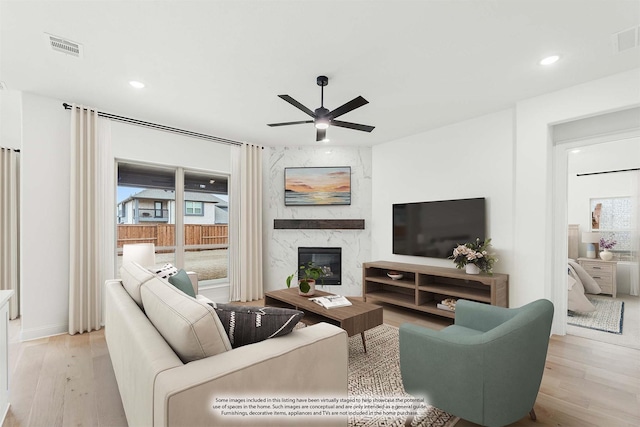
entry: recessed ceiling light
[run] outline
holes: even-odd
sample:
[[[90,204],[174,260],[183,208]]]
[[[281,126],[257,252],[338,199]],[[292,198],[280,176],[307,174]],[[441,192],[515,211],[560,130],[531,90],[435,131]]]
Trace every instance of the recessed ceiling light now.
[[[579,149],[575,149],[570,152],[576,154],[581,152],[581,150]]]
[[[139,89],[144,88],[145,86],[145,84],[141,82],[137,81],[130,81],[129,84],[133,87]]]
[[[561,58],[557,55],[553,55],[545,58],[540,61],[540,65],[549,65],[553,64],[559,60]]]

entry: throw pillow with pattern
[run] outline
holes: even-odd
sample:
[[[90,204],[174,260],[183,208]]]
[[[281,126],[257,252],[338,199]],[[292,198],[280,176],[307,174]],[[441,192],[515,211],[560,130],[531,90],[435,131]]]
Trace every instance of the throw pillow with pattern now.
[[[263,307],[243,306],[227,304],[210,303],[216,312],[227,333],[228,337],[233,348],[235,348],[267,339],[285,335],[291,332],[304,315],[302,311],[292,309],[272,307]]]
[[[166,280],[170,277],[178,273],[178,269],[170,263],[166,263],[165,265],[159,266],[149,268],[150,271],[155,274],[159,277]]]

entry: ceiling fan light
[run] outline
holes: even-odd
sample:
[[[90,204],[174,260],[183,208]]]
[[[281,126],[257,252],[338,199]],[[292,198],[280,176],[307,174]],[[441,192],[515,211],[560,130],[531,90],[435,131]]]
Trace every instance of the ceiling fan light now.
[[[315,122],[315,127],[318,129],[322,129],[320,130],[327,129],[329,126],[329,121],[325,119],[317,119]]]

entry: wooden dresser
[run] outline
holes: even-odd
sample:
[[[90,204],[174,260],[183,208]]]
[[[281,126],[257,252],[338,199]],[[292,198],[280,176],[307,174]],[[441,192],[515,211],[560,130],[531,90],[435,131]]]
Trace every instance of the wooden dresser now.
[[[617,292],[616,277],[617,261],[605,261],[600,259],[584,258],[578,258],[578,262],[586,271],[589,275],[595,279],[604,294],[611,294],[615,299]]]

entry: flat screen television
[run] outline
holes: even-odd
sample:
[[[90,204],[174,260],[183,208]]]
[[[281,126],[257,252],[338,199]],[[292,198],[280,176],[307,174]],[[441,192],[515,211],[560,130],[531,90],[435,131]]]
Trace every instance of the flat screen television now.
[[[484,198],[393,204],[393,253],[396,254],[448,259],[454,248],[459,244],[486,238],[486,215]]]

